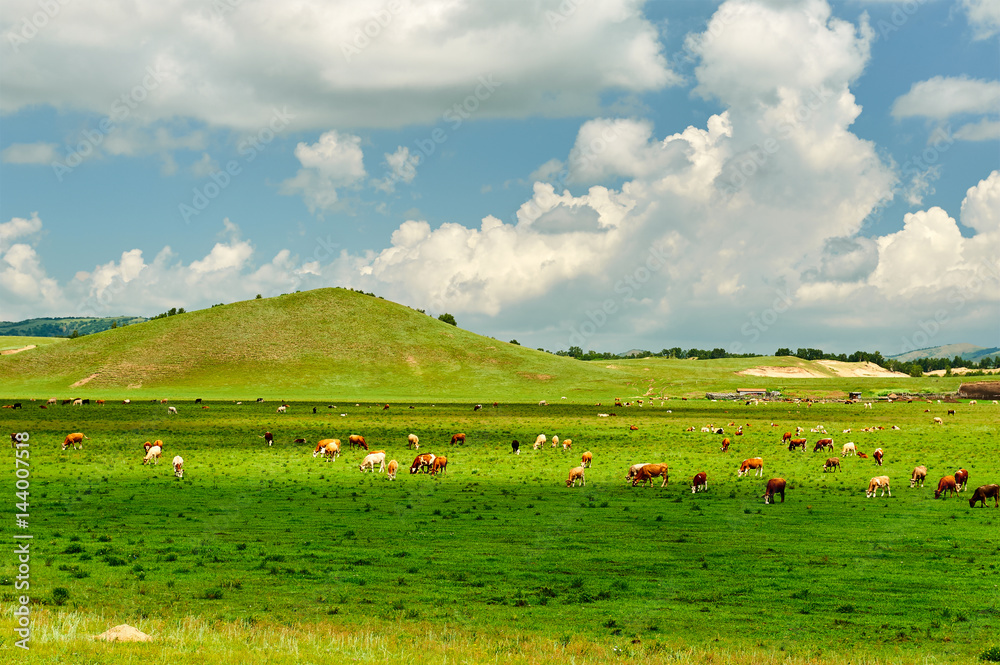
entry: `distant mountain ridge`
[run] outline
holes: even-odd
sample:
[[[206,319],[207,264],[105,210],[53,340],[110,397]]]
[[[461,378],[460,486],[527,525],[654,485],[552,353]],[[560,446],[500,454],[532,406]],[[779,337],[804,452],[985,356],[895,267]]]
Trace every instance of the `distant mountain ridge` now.
[[[57,337],[70,337],[75,329],[81,336],[109,330],[112,326],[123,327],[131,324],[145,322],[146,317],[128,316],[116,317],[48,317],[29,319],[17,322],[0,321],[0,336]]]
[[[965,343],[960,343],[920,349],[889,357],[891,359],[903,362],[908,362],[925,358],[946,358],[950,359],[958,356],[964,360],[972,362],[980,362],[983,358],[1000,356],[1000,347],[987,348]]]

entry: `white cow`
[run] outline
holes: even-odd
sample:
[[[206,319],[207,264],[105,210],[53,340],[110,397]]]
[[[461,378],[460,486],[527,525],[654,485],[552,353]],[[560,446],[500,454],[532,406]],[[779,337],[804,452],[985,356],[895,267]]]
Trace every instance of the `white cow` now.
[[[540,433],[536,438],[535,443],[534,441],[533,449],[538,450],[546,443],[547,439],[546,435]]]
[[[151,461],[154,464],[156,464],[161,456],[162,450],[160,446],[152,446],[146,454],[144,458],[142,464],[144,465]]]
[[[367,468],[373,472],[374,472],[376,463],[379,464],[379,472],[385,472],[386,455],[385,452],[370,453],[365,457],[359,468],[360,471],[364,472]]]
[[[177,478],[183,478],[183,463],[184,461],[182,457],[178,455],[173,458],[172,462],[174,470],[174,473]]]
[[[845,456],[849,454],[854,456],[856,453],[856,448],[854,442],[848,442],[843,445],[842,450],[842,455],[840,456]]]
[[[178,413],[176,407],[172,406],[168,406],[168,415],[177,415]]]

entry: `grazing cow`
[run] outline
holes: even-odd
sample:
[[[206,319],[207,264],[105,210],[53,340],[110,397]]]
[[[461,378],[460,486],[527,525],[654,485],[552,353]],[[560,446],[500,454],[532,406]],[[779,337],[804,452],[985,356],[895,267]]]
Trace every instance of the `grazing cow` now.
[[[785,432],[783,435],[782,439],[782,443],[786,443],[784,442],[789,441],[793,438],[793,436],[791,432]]]
[[[814,446],[814,453],[823,449],[828,448],[832,453],[833,447],[832,440],[828,439],[820,439]]]
[[[536,438],[536,439],[533,445],[533,449],[536,450],[540,449],[547,441],[546,435],[540,433]]]
[[[285,413],[287,409],[287,405],[280,405],[276,410],[277,413]]]
[[[160,400],[161,405],[162,404],[166,404],[168,401],[167,397]]]
[[[72,405],[75,406],[80,406],[83,404],[83,400],[78,398],[73,400],[72,401]]]
[[[396,475],[398,468],[398,464],[397,460],[393,459],[388,463],[387,470],[387,478],[390,480],[395,480]]]
[[[589,451],[587,451],[582,454],[581,461],[581,466],[588,468],[592,465],[592,453]]]
[[[183,478],[183,463],[184,461],[182,457],[178,455],[173,458],[172,463],[174,469],[174,473],[175,477],[179,478]]]
[[[165,446],[161,440],[158,439],[153,442],[148,441],[144,442],[143,446],[144,448],[144,452],[147,453],[152,447],[157,446],[161,448],[161,451]]]
[[[265,431],[263,437],[269,447],[273,445],[273,434],[269,431]]]
[[[643,466],[644,466],[648,463],[637,463],[632,465],[631,465],[627,474],[626,479],[627,482],[632,480]]]
[[[955,410],[951,409],[950,408],[947,412],[947,415],[954,415],[956,414]]]
[[[825,472],[830,470],[839,471],[841,470],[840,460],[837,456],[832,458],[828,458],[824,464],[823,472]]]
[[[720,451],[725,452],[727,452],[729,448],[730,444],[730,439],[728,438],[724,438],[722,442],[722,444],[720,448]]]
[[[62,449],[65,450],[70,447],[82,449],[82,440],[90,438],[81,433],[71,433],[66,436],[62,445]]]
[[[453,445],[457,443],[464,444],[466,441],[466,437],[465,433],[457,433],[452,436],[450,443]]]
[[[957,491],[963,491],[966,489],[968,478],[968,471],[963,468],[956,472],[954,475],[956,483],[956,487]]]
[[[300,444],[306,443],[306,440],[303,438],[297,438],[295,439],[294,439],[293,443]]]
[[[552,446],[553,448],[557,448],[559,444],[559,439],[558,435],[554,435],[551,439]]]
[[[265,401],[264,398],[256,398],[256,402],[258,403],[262,403]]]
[[[857,453],[855,445],[853,442],[849,442],[843,445],[842,452],[842,456],[846,456],[849,454],[854,455]]]
[[[482,404],[476,404],[474,407],[474,411],[478,411],[482,409],[483,408]]]
[[[943,419],[939,417],[934,417],[932,421],[936,424],[943,424]]]
[[[383,452],[374,452],[367,455],[359,466],[360,471],[364,472],[367,468],[374,473],[376,462],[379,466],[379,472],[383,472],[385,469],[385,462],[386,454]]]
[[[157,446],[152,446],[146,454],[143,459],[142,464],[145,465],[152,460],[152,464],[156,464],[161,456],[162,452],[161,447]]]
[[[383,406],[383,410],[388,410],[390,409],[390,405],[388,404],[386,404]]]
[[[913,488],[918,482],[921,488],[923,487],[927,472],[926,466],[915,466],[911,473],[910,488]]]
[[[873,453],[873,457],[875,461],[878,466],[883,466],[883,452],[881,448],[877,448]]]
[[[704,472],[699,472],[693,477],[692,484],[692,493],[695,493],[707,490],[707,474]]]
[[[866,493],[866,497],[873,498],[877,490],[881,488],[882,491],[880,496],[884,496],[887,491],[891,498],[890,480],[888,476],[879,476],[871,478]]]
[[[16,448],[16,445],[19,441],[18,437],[20,433],[14,432],[16,433],[11,433],[10,436],[13,448]]]
[[[807,443],[807,440],[804,438],[796,438],[794,439],[790,439],[788,446],[788,450],[791,451],[795,450],[796,448],[800,448],[802,452],[805,452]]]
[[[22,407],[22,403],[21,403],[17,402],[19,403],[14,403],[11,408],[14,409],[21,409]]]
[[[124,399],[122,402],[123,405],[129,405],[131,402],[131,400],[129,399]]]
[[[56,405],[58,401],[57,398],[49,398],[46,403],[48,405]]]
[[[564,451],[569,450],[571,449],[572,443],[572,439],[565,439],[562,444],[562,448]]]
[[[410,433],[407,438],[408,438],[408,448],[417,449],[419,448],[419,439],[417,435]]]
[[[317,444],[314,450],[313,456],[314,458],[321,453],[327,461],[336,460],[340,453],[340,449],[341,443],[339,439],[321,439]]]
[[[178,413],[177,409],[173,406],[168,406],[168,412],[167,410],[168,415],[177,415]]]
[[[956,486],[956,482],[954,476],[945,476],[939,480],[938,488],[935,492],[935,499],[940,498],[949,491],[954,495],[957,491]]]
[[[512,453],[516,455],[519,455],[519,448],[520,444],[518,440],[513,440],[511,445],[512,447]]]
[[[786,481],[782,478],[773,478],[768,481],[763,497],[766,505],[772,502],[775,494],[780,494],[782,503],[784,502],[785,498]]]
[[[195,404],[199,404],[203,402],[202,398],[196,398],[195,400]]]
[[[995,498],[995,507],[1000,507],[1000,485],[995,484],[991,484],[978,487],[969,501],[970,508],[975,506],[976,501],[981,501],[981,507],[986,507],[986,498]]]
[[[353,434],[349,436],[349,445],[352,447],[360,447],[367,451],[369,449],[367,443],[362,435]]]
[[[645,484],[647,480],[652,487],[652,478],[662,476],[663,480],[660,487],[665,487],[668,483],[668,466],[665,462],[658,464],[646,464],[641,467],[632,479],[632,486],[639,484]]]
[[[436,457],[434,454],[427,453],[416,456],[411,466],[410,471],[411,474],[416,474],[419,470],[429,471]]]
[[[445,472],[447,467],[448,461],[447,457],[443,456],[439,456],[435,458],[431,467],[430,474],[433,476],[440,472]]]
[[[868,458],[867,454],[866,454],[862,452],[857,452],[857,457],[861,459],[866,459]]]
[[[755,476],[763,476],[763,459],[759,457],[755,458],[744,459],[738,472],[738,477],[741,477],[745,474],[749,474],[750,471],[755,471]]]
[[[865,405],[864,405],[866,409],[871,409],[872,407],[872,403],[865,403]]]
[[[585,486],[585,468],[581,466],[570,469],[569,476],[565,483],[567,487],[575,486],[577,480],[580,480],[583,486]]]

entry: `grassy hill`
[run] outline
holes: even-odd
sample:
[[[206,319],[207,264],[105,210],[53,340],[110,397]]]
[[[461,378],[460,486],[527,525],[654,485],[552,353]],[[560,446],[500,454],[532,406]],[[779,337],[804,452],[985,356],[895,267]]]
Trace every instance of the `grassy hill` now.
[[[483,337],[389,301],[344,289],[322,289],[265,299],[244,301],[132,325],[0,357],[0,378],[6,396],[17,397],[194,398],[344,400],[382,402],[400,401],[539,402],[610,402],[615,396],[624,399],[659,396],[703,397],[706,391],[724,391],[742,387],[761,387],[786,393],[838,397],[853,389],[865,392],[942,392],[957,389],[960,378],[845,378],[819,364],[792,357],[728,359],[705,361],[654,358],[583,362]],[[735,372],[760,365],[806,369],[816,378],[804,378],[794,373],[777,377],[743,376]]]
[[[110,329],[113,324],[121,327],[145,321],[145,317],[134,317],[122,316],[120,317],[74,317],[52,318],[37,318],[14,322],[0,321],[0,336],[69,337],[75,330],[80,335],[87,335]]]
[[[958,356],[964,360],[978,362],[987,357],[995,357],[1000,355],[1000,348],[985,348],[970,344],[961,343],[925,348],[889,357],[900,362],[908,362],[925,358],[946,358],[951,359]]]

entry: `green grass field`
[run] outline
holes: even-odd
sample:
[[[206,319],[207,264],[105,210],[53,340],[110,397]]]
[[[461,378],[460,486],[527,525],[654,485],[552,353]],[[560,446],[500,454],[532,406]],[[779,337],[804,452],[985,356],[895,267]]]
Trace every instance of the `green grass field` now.
[[[321,401],[293,402],[287,414],[276,414],[277,403],[214,401],[206,411],[188,401],[174,401],[177,417],[153,402],[0,411],[5,431],[30,434],[32,662],[327,662],[346,658],[369,662],[500,662],[883,663],[972,662],[995,642],[1000,623],[999,510],[968,507],[972,487],[1000,481],[1000,407],[990,404],[878,403],[873,406],[782,402],[764,405],[672,399],[661,404],[615,409],[574,404],[488,406],[477,413],[467,404],[361,404]],[[396,481],[357,471],[361,453],[347,450],[335,463],[312,458],[312,445],[292,444],[294,438],[346,437],[357,431],[402,465]],[[808,430],[822,424],[838,446],[852,440],[862,452],[885,449],[885,466],[848,456],[839,474],[822,473],[823,453],[787,452],[780,435],[803,425],[810,445],[820,436]],[[14,655],[15,558],[9,553],[0,559],[4,608],[0,628],[0,660]],[[406,434],[417,433],[423,451],[449,456],[444,476],[410,475]],[[668,487],[627,487],[623,475],[634,462],[667,462],[672,470]],[[156,636],[150,645],[105,645],[89,637],[124,622]],[[970,492],[935,502],[932,484],[962,466],[970,471]],[[585,487],[567,488],[564,479],[586,449],[595,454]],[[786,503],[764,506],[763,482],[778,475],[789,481]],[[530,449],[538,432],[573,439],[572,451]],[[166,444],[159,466],[141,466],[142,442],[159,438]],[[891,477],[892,497],[866,499],[864,491],[870,476]],[[762,455],[765,478],[735,477],[740,460]],[[59,443],[72,430],[88,434],[83,450],[62,452]],[[929,467],[927,487],[908,489],[909,472],[918,463]],[[696,431],[707,424],[724,427],[733,445],[728,453],[718,452],[722,437]],[[708,473],[709,491],[692,496],[689,481],[698,470]],[[185,458],[184,480],[174,479],[169,460],[177,453]],[[850,380],[813,383],[832,393],[849,389]],[[461,430],[469,436],[466,446],[449,446],[450,435]],[[271,449],[258,437],[267,429],[276,435]],[[13,513],[14,473],[6,474]],[[514,438],[523,444],[518,457],[509,452]]]

